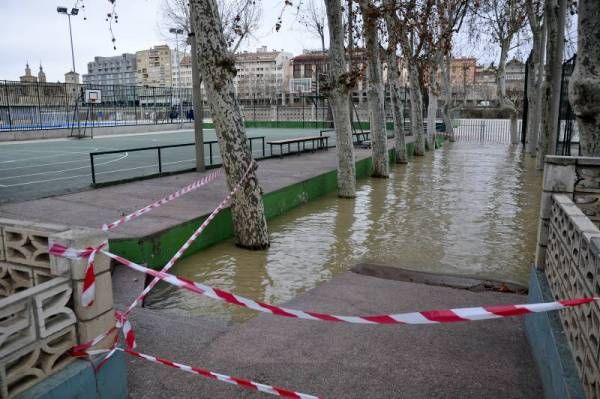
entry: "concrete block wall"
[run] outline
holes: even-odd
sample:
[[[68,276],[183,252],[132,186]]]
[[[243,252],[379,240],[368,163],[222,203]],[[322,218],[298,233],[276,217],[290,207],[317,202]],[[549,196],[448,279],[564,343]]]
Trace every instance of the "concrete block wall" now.
[[[96,283],[96,297],[93,306],[85,307],[81,306],[81,288],[87,259],[70,259],[54,257],[48,251],[49,242],[55,241],[77,248],[96,246],[107,240],[105,233],[89,229],[71,229],[66,226],[34,223],[0,218],[0,321],[0,398],[10,398],[27,393],[29,389],[60,373],[81,360],[77,360],[68,354],[70,348],[93,338],[112,327],[115,322],[109,258],[98,254],[95,261]],[[101,342],[98,348],[110,346],[114,335]]]
[[[548,283],[551,294],[555,299],[600,296],[600,231],[597,226],[600,219],[600,160],[594,158],[576,157],[559,157],[551,156],[546,158],[536,254],[536,268],[542,272]],[[563,332],[569,344],[570,350],[585,393],[588,398],[600,398],[600,304],[596,302],[591,304],[559,312]]]

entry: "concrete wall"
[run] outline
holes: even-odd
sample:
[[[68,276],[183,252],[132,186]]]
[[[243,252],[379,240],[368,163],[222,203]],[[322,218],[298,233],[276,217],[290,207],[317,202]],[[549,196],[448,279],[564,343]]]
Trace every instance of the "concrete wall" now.
[[[580,157],[564,157],[548,156],[545,164],[535,267],[542,273],[548,284],[550,296],[559,299],[565,299],[579,297],[600,297],[600,231],[597,226],[600,216],[600,159]],[[558,331],[556,326],[547,326],[553,330],[547,334],[557,335],[563,333],[569,345],[570,353],[584,391],[588,398],[600,398],[600,303],[596,302],[559,313],[562,331]],[[542,334],[532,330],[529,335],[533,336]],[[540,368],[545,367],[540,362]]]
[[[74,229],[59,225],[35,223],[0,218],[0,345],[0,398],[11,398],[21,394],[25,397],[47,397],[41,394],[30,396],[26,393],[40,384],[48,383],[56,387],[51,390],[62,393],[60,397],[76,397],[71,389],[81,385],[75,369],[89,366],[88,362],[70,357],[69,350],[75,345],[87,342],[114,326],[115,320],[109,258],[99,255],[95,259],[96,293],[92,306],[83,307],[81,298],[82,288],[87,262],[85,258],[73,259],[59,258],[49,253],[49,242],[54,241],[79,249],[96,246],[106,241],[106,234],[100,231],[80,228]],[[125,373],[120,376],[113,376],[113,391],[126,392]],[[114,340],[114,332],[100,342],[94,349],[109,348]],[[91,382],[82,392],[96,392],[96,377],[93,373]],[[114,367],[125,367],[118,364],[119,360],[112,360]]]

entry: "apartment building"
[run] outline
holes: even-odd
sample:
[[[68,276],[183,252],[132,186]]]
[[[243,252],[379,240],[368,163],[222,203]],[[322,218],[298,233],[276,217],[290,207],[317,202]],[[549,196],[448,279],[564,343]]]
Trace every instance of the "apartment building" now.
[[[136,52],[136,84],[141,85],[159,87],[172,87],[172,62],[171,49],[166,45],[159,45],[149,49]]]

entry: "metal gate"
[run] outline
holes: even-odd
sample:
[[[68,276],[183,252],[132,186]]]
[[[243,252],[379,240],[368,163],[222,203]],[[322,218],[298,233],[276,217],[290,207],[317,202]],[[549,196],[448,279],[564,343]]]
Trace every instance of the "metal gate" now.
[[[575,55],[563,63],[561,81],[560,104],[559,108],[557,133],[556,152],[557,155],[580,155],[579,136],[574,114],[568,98],[568,89],[569,81],[574,69],[576,61],[576,55]]]

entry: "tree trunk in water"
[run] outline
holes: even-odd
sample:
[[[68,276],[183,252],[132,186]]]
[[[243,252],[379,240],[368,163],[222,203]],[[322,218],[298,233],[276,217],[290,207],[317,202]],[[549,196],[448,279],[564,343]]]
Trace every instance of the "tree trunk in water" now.
[[[423,156],[425,152],[425,144],[423,134],[424,130],[423,123],[422,100],[421,89],[417,70],[416,66],[411,64],[408,65],[409,75],[409,90],[411,102],[411,130],[412,134],[415,138],[415,155],[419,156]]]
[[[444,98],[444,103],[442,107],[442,116],[445,127],[446,134],[449,138],[450,142],[454,142],[455,140],[453,125],[450,117],[451,103],[452,92],[450,78],[450,64],[451,60],[450,56],[445,56],[442,66],[442,78]]]
[[[198,34],[196,40],[200,73],[204,80],[209,105],[219,145],[228,186],[231,190],[242,178],[253,160],[248,147],[241,110],[235,97],[233,81],[236,71],[233,55],[229,54],[223,33],[216,0],[191,0],[193,28]],[[269,239],[262,197],[262,191],[257,179],[255,170],[251,170],[248,174],[246,181],[234,197],[231,206],[236,244],[245,248],[260,249],[268,247]]]
[[[436,131],[436,120],[438,105],[438,99],[437,95],[430,89],[428,89],[428,97],[429,97],[427,113],[427,134],[429,138],[429,142],[431,143],[432,147],[431,149],[435,149]]]
[[[583,156],[600,157],[600,2],[596,0],[579,0],[578,27],[578,53],[575,68],[569,84],[569,99],[571,103],[578,123],[580,140],[581,152]]]
[[[356,196],[355,159],[353,147],[350,111],[350,77],[346,69],[346,63],[344,51],[344,35],[342,19],[342,11],[340,0],[325,0],[326,9],[328,21],[330,41],[330,83],[331,87],[329,98],[333,113],[334,125],[336,134],[338,165],[337,172],[338,196],[351,198]]]
[[[396,163],[408,163],[406,147],[403,125],[404,118],[403,113],[403,109],[399,93],[399,70],[395,54],[389,53],[388,56],[388,77],[394,125],[395,149]]]
[[[533,39],[533,43],[530,62],[528,68],[527,94],[528,106],[528,114],[526,132],[527,143],[526,150],[531,156],[535,156],[537,150],[539,131],[541,105],[540,103],[539,90],[542,80],[540,74],[540,63],[543,66],[544,28],[540,27],[532,33]]]
[[[359,3],[363,17],[363,25],[366,49],[367,75],[367,83],[368,85],[367,94],[370,117],[370,127],[372,142],[372,162],[373,166],[372,177],[389,177],[389,164],[387,146],[387,138],[385,126],[384,99],[384,94],[382,78],[381,63],[379,55],[379,43],[377,33],[377,11],[370,0],[360,0]]]
[[[547,29],[547,37],[546,60],[545,76],[543,88],[544,91],[543,100],[541,131],[539,139],[539,148],[536,165],[539,170],[544,169],[544,159],[546,155],[555,154],[558,126],[558,117],[560,101],[562,66],[564,51],[564,35],[567,5],[567,0],[547,0],[545,6],[545,18]]]
[[[193,92],[194,131],[195,143],[196,167],[196,171],[200,172],[205,170],[204,148],[203,131],[203,110],[201,85],[202,81],[199,71],[197,56],[197,50],[195,34],[193,29],[189,37],[189,43],[191,47],[192,70]]]

